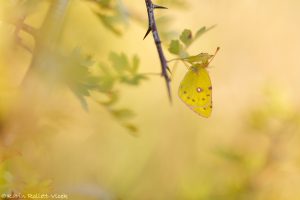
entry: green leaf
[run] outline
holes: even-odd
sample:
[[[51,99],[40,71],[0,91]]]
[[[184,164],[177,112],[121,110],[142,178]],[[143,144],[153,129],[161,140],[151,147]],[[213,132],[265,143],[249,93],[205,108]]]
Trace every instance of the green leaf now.
[[[179,55],[182,50],[183,50],[183,46],[180,44],[179,40],[172,40],[170,44],[168,49],[170,53],[177,55]]]
[[[191,30],[185,29],[180,36],[180,40],[186,45],[184,46],[189,46],[193,41],[192,33]]]
[[[119,28],[117,28],[116,24],[118,21],[115,16],[109,16],[98,13],[97,14],[98,18],[100,19],[104,26],[105,26],[111,31],[117,35],[119,36],[123,33],[122,32]]]
[[[124,126],[124,127],[131,132],[132,135],[136,137],[138,136],[138,129],[135,125],[128,123],[122,125]]]
[[[121,119],[127,119],[131,118],[135,116],[134,112],[128,109],[127,109],[123,108],[125,109],[111,110],[111,112],[116,118]]]
[[[196,33],[194,39],[195,40],[201,36],[209,31],[215,27],[217,25],[214,25],[206,29],[206,27],[205,26],[199,29]]]
[[[201,53],[195,56],[192,56],[184,58],[182,59],[192,64],[199,63],[207,63],[209,62],[209,58],[210,59],[214,56],[207,53]]]
[[[217,148],[215,151],[216,155],[217,155],[229,161],[241,163],[243,162],[243,156],[241,154],[230,149],[224,148]]]
[[[74,94],[76,95],[79,100],[82,107],[85,111],[88,111],[88,106],[87,102],[85,98],[81,93],[76,91],[77,90],[73,90]]]
[[[96,3],[101,7],[106,8],[110,8],[112,6],[111,3],[113,1],[109,0],[102,0],[98,1],[93,1]]]
[[[147,80],[147,77],[145,75],[139,74],[137,74],[133,76],[125,76],[121,77],[121,82],[126,83],[130,85],[139,85],[142,80]]]
[[[86,77],[86,80],[85,85],[90,89],[97,89],[99,81],[99,77],[90,75],[91,76]]]
[[[134,55],[132,61],[132,65],[131,72],[134,74],[136,74],[138,70],[140,61],[138,56],[136,55]]]
[[[101,101],[99,100],[96,102],[100,104],[108,107],[113,105],[119,100],[119,96],[117,92],[115,91],[110,91],[112,92],[108,92],[106,95],[108,98],[108,100],[104,101],[103,100]]]
[[[170,44],[168,49],[170,53],[177,55],[179,54],[180,50],[182,47],[180,46],[180,42],[177,40],[172,40]]]
[[[112,90],[114,86],[115,82],[115,79],[110,76],[106,75],[104,76],[99,77],[98,86],[98,90],[101,92],[108,92]]]
[[[73,88],[76,92],[78,94],[82,96],[90,96],[90,94],[87,87],[83,84],[76,84]]]
[[[121,73],[125,73],[123,71],[130,69],[130,67],[129,62],[127,57],[124,53],[118,54],[117,54],[113,52],[112,52],[109,57],[109,58],[112,63],[114,68],[117,72],[123,74]]]
[[[117,35],[121,35],[125,30],[128,25],[129,16],[128,11],[128,9],[122,1],[117,0],[96,0],[98,1],[94,1],[94,3],[97,3],[99,9],[95,10],[94,11],[104,26],[105,26],[111,31]]]
[[[94,65],[95,63],[95,62],[92,57],[91,55],[87,55],[89,56],[85,56],[87,57],[83,60],[82,61],[80,64],[83,66],[88,67],[90,67]]]
[[[103,75],[107,75],[111,76],[111,72],[109,68],[110,67],[108,67],[103,63],[99,63],[98,68],[99,66],[99,68],[103,74]]]

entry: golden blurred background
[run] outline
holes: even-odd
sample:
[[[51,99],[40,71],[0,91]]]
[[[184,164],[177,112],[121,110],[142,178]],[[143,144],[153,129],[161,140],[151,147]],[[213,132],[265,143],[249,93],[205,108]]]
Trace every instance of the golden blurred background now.
[[[170,9],[156,11],[157,18],[166,17],[172,20],[166,24],[158,24],[160,29],[176,30],[169,39],[175,39],[185,27],[195,32],[203,26],[217,26],[197,40],[188,51],[194,55],[202,52],[213,53],[217,47],[222,48],[208,69],[212,80],[214,109],[210,118],[202,118],[190,110],[177,96],[178,85],[186,72],[186,67],[179,63],[172,80],[173,104],[169,103],[163,79],[159,76],[148,76],[148,80],[137,86],[121,85],[119,105],[133,110],[137,114],[132,120],[139,130],[133,134],[125,128],[102,106],[97,104],[93,99],[96,93],[87,98],[88,112],[83,109],[77,97],[65,86],[45,86],[35,80],[29,88],[23,86],[22,82],[32,61],[32,54],[20,47],[15,41],[15,27],[3,19],[0,23],[0,193],[43,194],[67,194],[70,200],[113,200],[300,200],[300,136],[300,77],[300,60],[297,55],[300,51],[299,1],[259,0],[198,0],[178,1],[166,0],[158,2]],[[81,0],[73,0],[69,5],[59,44],[59,51],[70,52],[79,46],[81,51],[92,56],[98,62],[106,62],[110,52],[123,52],[130,57],[136,53],[140,59],[140,73],[160,73],[160,64],[152,36],[142,40],[147,28],[147,15],[144,1],[130,0],[121,1],[132,16],[122,27],[123,36],[117,36],[101,23],[93,12],[97,9],[92,3]],[[0,0],[0,19],[29,12],[25,22],[35,28],[41,27],[46,17],[51,1],[41,1],[31,0],[27,7],[15,7],[17,0]],[[24,43],[33,48],[36,44],[27,33],[19,33]],[[162,40],[168,60],[176,57],[166,51],[169,41]]]

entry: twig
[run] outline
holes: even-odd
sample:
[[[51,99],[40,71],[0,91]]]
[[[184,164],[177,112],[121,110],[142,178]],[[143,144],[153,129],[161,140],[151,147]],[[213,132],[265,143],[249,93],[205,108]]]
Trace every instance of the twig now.
[[[30,53],[32,54],[33,52],[33,50],[28,46],[24,43],[19,35],[20,30],[24,30],[26,32],[30,34],[35,38],[35,32],[34,28],[28,25],[24,24],[25,16],[23,16],[14,23],[13,24],[15,25],[15,29],[14,33],[16,40],[17,43],[26,50]]]
[[[161,44],[160,38],[158,33],[155,19],[154,14],[154,9],[167,9],[166,7],[160,6],[153,4],[151,0],[145,0],[146,6],[147,7],[148,19],[149,24],[148,25],[148,29],[144,37],[144,40],[150,32],[152,32],[155,43],[159,56],[162,70],[161,74],[164,78],[166,83],[168,94],[170,102],[172,102],[172,98],[171,91],[170,82],[171,80],[167,72],[169,69],[167,63],[167,61],[165,57],[162,49]]]
[[[21,38],[19,36],[15,34],[17,44],[19,45],[31,54],[33,54],[33,50],[28,46],[24,43],[23,42]]]
[[[33,27],[27,24],[23,23],[22,23],[21,27],[23,31],[24,31],[33,36],[34,39],[36,36],[36,34],[37,30]]]
[[[37,33],[37,29],[25,23],[24,21],[26,17],[27,16],[23,16],[17,19],[9,19],[2,21],[4,22],[12,25],[16,27],[16,29],[23,31],[27,33],[33,37],[35,40]]]

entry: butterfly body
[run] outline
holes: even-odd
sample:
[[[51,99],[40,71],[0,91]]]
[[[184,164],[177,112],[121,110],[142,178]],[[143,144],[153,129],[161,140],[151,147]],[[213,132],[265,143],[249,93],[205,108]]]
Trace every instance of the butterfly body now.
[[[212,86],[210,78],[207,69],[208,63],[202,63],[200,64],[195,64],[191,66],[181,82],[179,89],[178,94],[181,100],[191,109],[198,114],[204,117],[210,117],[212,110]]]

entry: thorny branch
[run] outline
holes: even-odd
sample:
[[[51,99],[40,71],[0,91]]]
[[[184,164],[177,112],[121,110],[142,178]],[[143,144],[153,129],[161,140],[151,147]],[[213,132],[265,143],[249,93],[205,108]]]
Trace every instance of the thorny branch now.
[[[162,71],[161,74],[164,78],[166,83],[168,94],[170,101],[172,101],[171,91],[170,82],[171,80],[167,72],[169,69],[167,63],[167,61],[165,57],[162,49],[161,44],[160,38],[158,33],[155,19],[154,14],[154,9],[167,9],[166,7],[160,6],[153,4],[151,0],[145,0],[146,5],[147,9],[148,17],[148,29],[144,37],[144,40],[150,32],[152,32],[155,43],[159,56],[161,64]]]

